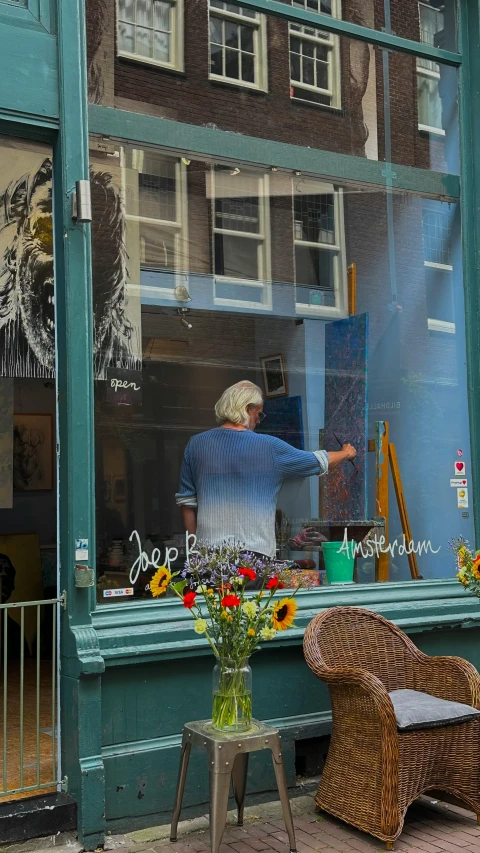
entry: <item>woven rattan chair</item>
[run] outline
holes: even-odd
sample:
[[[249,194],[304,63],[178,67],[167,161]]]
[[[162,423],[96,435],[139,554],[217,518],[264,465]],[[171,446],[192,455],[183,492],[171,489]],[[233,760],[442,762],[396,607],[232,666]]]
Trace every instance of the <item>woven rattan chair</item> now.
[[[326,763],[315,799],[317,807],[386,842],[388,851],[401,833],[407,808],[419,795],[428,790],[442,790],[462,801],[475,812],[480,824],[480,718],[458,724],[400,732],[389,691],[409,689],[480,708],[480,677],[473,665],[457,657],[430,657],[422,653],[403,632],[384,618],[370,611],[352,607],[335,607],[318,614],[307,627],[304,640],[305,658],[312,672],[329,686],[333,718],[332,738]]]

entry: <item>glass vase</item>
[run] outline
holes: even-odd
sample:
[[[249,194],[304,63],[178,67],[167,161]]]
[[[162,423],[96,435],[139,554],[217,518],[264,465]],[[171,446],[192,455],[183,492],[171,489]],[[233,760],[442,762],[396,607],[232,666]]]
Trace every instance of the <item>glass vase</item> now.
[[[241,732],[250,729],[252,721],[252,674],[247,658],[236,660],[229,658],[219,658],[213,670],[213,694],[212,725],[217,731],[234,732]]]

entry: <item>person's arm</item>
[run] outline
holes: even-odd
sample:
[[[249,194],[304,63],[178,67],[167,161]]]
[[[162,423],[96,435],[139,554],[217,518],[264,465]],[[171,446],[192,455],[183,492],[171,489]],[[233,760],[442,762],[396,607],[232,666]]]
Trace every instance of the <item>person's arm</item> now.
[[[187,443],[183,459],[181,471],[179,492],[176,493],[176,504],[181,508],[182,520],[187,533],[195,534],[197,525],[197,498],[196,489],[189,452],[189,446]]]
[[[328,470],[330,472],[344,462],[348,460],[353,460],[357,453],[354,447],[350,444],[345,444],[340,451],[328,451],[328,458],[329,461]]]
[[[197,525],[197,521],[196,508],[190,506],[182,505],[181,508],[182,519],[185,531],[190,534],[196,534]]]

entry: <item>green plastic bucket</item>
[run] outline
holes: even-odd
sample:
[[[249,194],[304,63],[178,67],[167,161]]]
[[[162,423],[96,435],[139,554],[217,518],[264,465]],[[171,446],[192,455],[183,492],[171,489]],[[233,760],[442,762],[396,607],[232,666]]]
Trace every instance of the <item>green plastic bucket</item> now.
[[[348,551],[342,542],[325,542],[321,544],[328,584],[343,583],[353,583],[354,571],[354,557],[353,542],[348,542]]]

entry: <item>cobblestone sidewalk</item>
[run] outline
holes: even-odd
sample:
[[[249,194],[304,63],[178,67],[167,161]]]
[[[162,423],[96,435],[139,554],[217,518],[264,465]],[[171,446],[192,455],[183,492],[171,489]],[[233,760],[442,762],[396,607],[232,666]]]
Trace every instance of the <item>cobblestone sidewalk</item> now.
[[[480,853],[480,828],[474,815],[456,807],[423,797],[410,808],[403,833],[395,845],[397,853]],[[386,850],[384,844],[324,814],[316,815],[312,796],[304,796],[292,800],[298,853],[312,853],[319,851],[330,853],[373,853]],[[245,824],[242,828],[234,826],[235,812],[229,812],[228,822],[219,853],[288,853],[288,841],[281,815],[280,803],[274,802],[245,809]],[[198,853],[209,853],[208,819],[204,817],[179,824],[178,842],[170,843],[168,839],[169,828],[164,826],[132,833],[128,835],[110,837],[106,845],[111,853]]]

